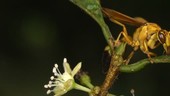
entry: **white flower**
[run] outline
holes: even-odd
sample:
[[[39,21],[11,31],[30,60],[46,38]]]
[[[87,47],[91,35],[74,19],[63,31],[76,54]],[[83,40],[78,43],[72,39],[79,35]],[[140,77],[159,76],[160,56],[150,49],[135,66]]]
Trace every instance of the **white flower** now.
[[[50,84],[44,85],[45,88],[49,88],[49,91],[48,89],[47,94],[50,94],[52,91],[55,95],[53,96],[60,96],[66,93],[70,90],[75,87],[76,83],[75,84],[74,78],[75,74],[80,70],[81,66],[81,62],[77,64],[75,68],[72,71],[69,64],[70,63],[68,63],[66,58],[64,58],[63,62],[64,72],[62,75],[58,68],[58,65],[56,64],[54,65],[53,70],[54,76],[51,76],[49,83]]]

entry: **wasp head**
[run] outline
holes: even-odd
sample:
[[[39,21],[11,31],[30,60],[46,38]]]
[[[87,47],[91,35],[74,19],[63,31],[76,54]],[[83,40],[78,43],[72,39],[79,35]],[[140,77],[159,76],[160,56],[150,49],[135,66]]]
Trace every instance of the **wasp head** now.
[[[170,32],[169,32],[165,30],[160,30],[158,33],[158,39],[161,44],[162,44],[167,55],[170,55]]]

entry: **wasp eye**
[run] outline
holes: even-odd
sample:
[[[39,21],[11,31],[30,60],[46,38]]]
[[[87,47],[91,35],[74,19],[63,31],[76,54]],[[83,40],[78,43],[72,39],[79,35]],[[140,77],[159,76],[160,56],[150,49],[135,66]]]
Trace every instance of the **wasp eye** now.
[[[165,33],[164,35],[165,31],[164,30],[160,30],[158,33],[158,40],[159,40],[161,44],[165,43]]]

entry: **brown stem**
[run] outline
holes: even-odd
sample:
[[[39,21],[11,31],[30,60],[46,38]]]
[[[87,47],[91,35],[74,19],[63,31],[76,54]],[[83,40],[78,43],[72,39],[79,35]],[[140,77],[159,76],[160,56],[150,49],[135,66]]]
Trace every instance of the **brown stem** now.
[[[108,92],[108,91],[113,84],[117,77],[119,73],[119,69],[120,65],[124,62],[123,61],[122,57],[117,55],[113,55],[112,58],[111,63],[110,61],[110,66],[105,79],[101,87],[99,88],[101,88],[99,94],[96,96],[106,96]]]

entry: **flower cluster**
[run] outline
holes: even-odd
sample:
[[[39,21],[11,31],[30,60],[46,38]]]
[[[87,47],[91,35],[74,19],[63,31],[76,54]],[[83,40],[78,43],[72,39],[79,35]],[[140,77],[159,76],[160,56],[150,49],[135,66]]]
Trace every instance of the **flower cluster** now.
[[[59,71],[58,66],[58,64],[55,64],[53,68],[53,71],[52,71],[54,74],[54,76],[51,76],[50,80],[51,79],[48,84],[44,85],[44,87],[50,89],[47,92],[47,94],[50,94],[52,91],[55,95],[53,96],[60,96],[66,93],[70,90],[74,88],[77,89],[81,90],[85,90],[86,92],[90,92],[90,89],[87,88],[76,83],[75,82],[74,77],[76,73],[80,70],[82,64],[81,63],[81,62],[77,64],[73,70],[71,70],[69,63],[68,63],[66,58],[64,58],[63,62],[64,72],[63,74]]]

